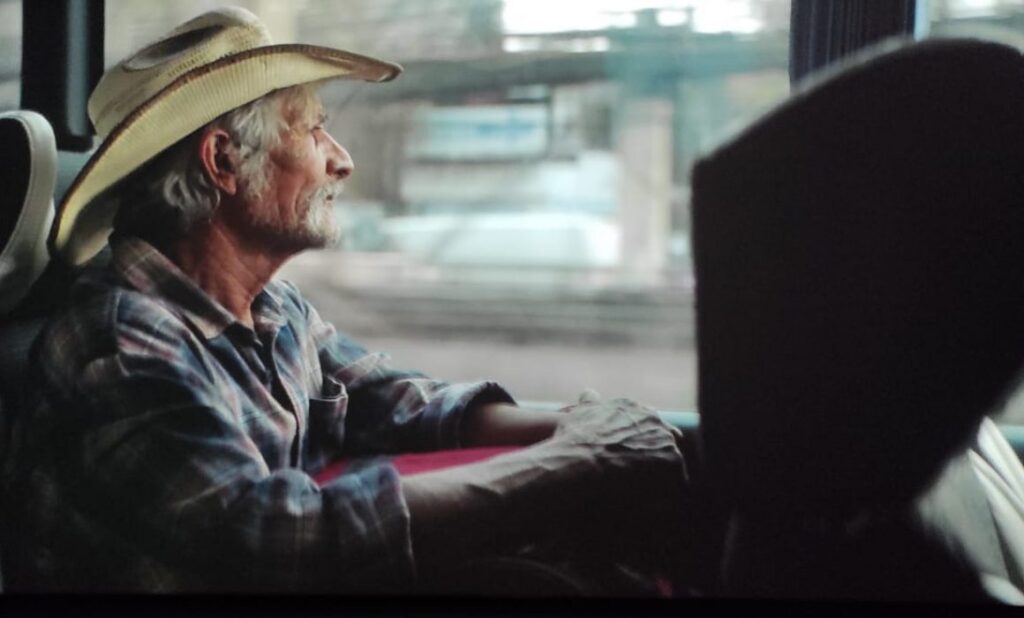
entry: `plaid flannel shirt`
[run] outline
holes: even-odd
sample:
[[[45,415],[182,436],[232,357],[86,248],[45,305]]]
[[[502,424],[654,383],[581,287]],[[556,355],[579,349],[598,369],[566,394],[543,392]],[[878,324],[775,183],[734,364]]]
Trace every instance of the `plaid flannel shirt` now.
[[[254,330],[240,323],[149,244],[130,237],[115,243],[110,266],[82,276],[73,289],[70,308],[46,329],[34,352],[36,406],[17,423],[7,485],[21,530],[13,543],[16,566],[25,584],[34,588],[171,591],[190,590],[386,590],[404,587],[415,579],[407,510],[397,474],[387,457],[367,458],[330,483],[319,487],[310,477],[335,458],[459,447],[460,419],[475,404],[512,399],[494,382],[454,385],[391,368],[385,354],[371,354],[322,320],[291,283],[271,281],[252,303]]]

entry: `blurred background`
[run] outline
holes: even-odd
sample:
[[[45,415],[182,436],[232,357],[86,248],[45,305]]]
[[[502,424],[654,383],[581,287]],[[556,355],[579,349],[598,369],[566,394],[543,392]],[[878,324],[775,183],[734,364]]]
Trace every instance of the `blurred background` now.
[[[788,95],[788,0],[232,0],[262,17],[276,41],[329,45],[397,61],[405,67],[404,75],[387,85],[339,82],[323,88],[329,131],[353,154],[356,170],[335,213],[345,232],[337,246],[296,257],[281,274],[296,283],[326,318],[371,349],[389,352],[397,364],[449,380],[496,379],[522,400],[566,402],[587,386],[607,396],[630,396],[662,409],[691,410],[696,407],[693,313],[694,293],[689,240],[689,170],[693,161]],[[106,0],[106,65],[111,65],[177,24],[225,2],[202,0]],[[927,0],[924,25],[938,32],[964,23],[1000,25],[1024,32],[1024,0]],[[0,0],[0,110],[18,107],[20,24],[20,0]]]

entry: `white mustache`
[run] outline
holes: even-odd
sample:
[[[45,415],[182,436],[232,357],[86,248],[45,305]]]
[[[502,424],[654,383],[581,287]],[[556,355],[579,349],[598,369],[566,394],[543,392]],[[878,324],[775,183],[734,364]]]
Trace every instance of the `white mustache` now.
[[[309,202],[311,206],[317,204],[327,201],[341,195],[344,190],[344,184],[340,181],[324,185],[317,189],[310,197]]]

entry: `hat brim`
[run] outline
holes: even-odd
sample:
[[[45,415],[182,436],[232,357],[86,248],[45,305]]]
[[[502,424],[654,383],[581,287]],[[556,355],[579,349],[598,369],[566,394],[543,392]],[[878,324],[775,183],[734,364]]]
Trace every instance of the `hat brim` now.
[[[396,77],[403,69],[396,64],[331,48],[296,44],[284,44],[262,47],[226,57],[183,74],[147,101],[115,127],[88,161],[70,187],[58,208],[48,241],[51,253],[76,266],[88,261],[106,245],[115,213],[112,205],[94,199],[171,145],[225,113],[278,89],[329,79],[354,79],[382,83]]]

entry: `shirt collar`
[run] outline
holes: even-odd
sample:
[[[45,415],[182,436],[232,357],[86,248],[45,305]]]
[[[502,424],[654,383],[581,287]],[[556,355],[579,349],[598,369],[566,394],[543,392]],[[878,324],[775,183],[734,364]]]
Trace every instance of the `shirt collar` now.
[[[238,321],[234,315],[211,297],[162,253],[150,244],[138,238],[127,237],[118,240],[112,247],[112,261],[114,269],[132,286],[141,292],[157,296],[172,303],[182,317],[191,324],[207,339],[217,337],[234,325],[251,332],[247,326]],[[251,308],[256,331],[274,330],[284,324],[285,320],[281,299],[265,287],[254,299]]]

